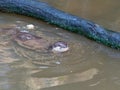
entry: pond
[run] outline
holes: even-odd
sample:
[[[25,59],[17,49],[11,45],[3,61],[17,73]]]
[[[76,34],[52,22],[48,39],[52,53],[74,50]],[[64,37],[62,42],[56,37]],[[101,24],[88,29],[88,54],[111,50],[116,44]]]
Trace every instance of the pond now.
[[[28,31],[42,37],[43,37],[51,42],[60,41],[66,41],[71,49],[67,52],[59,54],[54,54],[46,53],[28,49],[19,45],[11,40],[10,36],[0,33],[0,90],[120,90],[120,51],[104,46],[103,45],[90,40],[82,36],[78,35],[48,24],[39,20],[24,16],[19,15],[11,14],[0,13],[0,28],[12,27],[16,26],[22,30],[26,29],[26,25],[32,24],[36,27]],[[120,4],[119,6],[120,1],[116,0],[56,0],[40,0],[50,4],[57,8],[75,15],[94,21],[98,24],[115,31],[120,31]]]

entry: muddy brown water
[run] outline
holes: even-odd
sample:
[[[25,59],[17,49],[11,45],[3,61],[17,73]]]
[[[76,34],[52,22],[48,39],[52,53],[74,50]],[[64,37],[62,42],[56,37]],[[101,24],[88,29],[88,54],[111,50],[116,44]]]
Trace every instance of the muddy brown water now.
[[[11,40],[10,36],[0,33],[0,90],[120,90],[120,51],[115,50],[107,47],[85,38],[85,37],[71,33],[57,27],[48,24],[39,20],[23,16],[12,14],[8,14],[0,13],[0,28],[7,27],[17,26],[21,29],[26,29],[26,24],[31,24],[35,25],[35,29],[29,31],[37,35],[45,38],[52,42],[60,40],[68,42],[70,49],[68,52],[61,54],[53,54],[47,53],[43,51],[36,51],[30,50],[20,46]],[[73,14],[79,16],[86,18],[95,22],[103,26],[111,29],[116,31],[120,31],[120,10],[119,0],[56,0],[42,0],[60,9]]]

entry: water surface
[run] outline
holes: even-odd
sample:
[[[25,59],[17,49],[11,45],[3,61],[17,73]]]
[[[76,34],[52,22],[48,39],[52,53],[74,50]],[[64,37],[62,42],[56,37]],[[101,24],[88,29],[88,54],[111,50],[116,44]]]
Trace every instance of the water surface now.
[[[42,21],[23,16],[12,14],[8,14],[0,13],[0,28],[10,27],[15,26],[19,27],[21,30],[26,29],[26,24],[31,24],[35,25],[35,29],[29,30],[30,32],[43,37],[48,40],[52,42],[59,41],[59,40],[66,41],[70,47],[70,49],[68,52],[61,54],[50,54],[42,52],[33,51],[20,46],[16,43],[11,40],[10,36],[5,35],[0,33],[0,86],[0,90],[120,90],[120,70],[119,72],[120,65],[120,51],[115,50],[97,43],[85,38],[85,37],[68,32],[55,26],[52,26]],[[40,0],[46,2],[52,5],[57,8],[75,15],[91,20],[103,26],[116,31],[119,31],[120,27],[120,10],[119,12],[120,7],[119,5],[120,1],[116,0],[60,0]]]

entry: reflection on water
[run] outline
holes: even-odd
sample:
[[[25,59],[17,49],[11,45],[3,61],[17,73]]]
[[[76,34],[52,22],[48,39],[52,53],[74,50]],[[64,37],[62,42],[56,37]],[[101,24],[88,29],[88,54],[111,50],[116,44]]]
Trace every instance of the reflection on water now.
[[[29,30],[30,32],[43,37],[51,42],[60,41],[58,40],[66,41],[70,47],[70,49],[68,52],[60,54],[47,53],[43,51],[39,50],[31,50],[18,45],[17,43],[13,42],[10,36],[3,34],[5,33],[0,33],[0,90],[79,90],[80,88],[83,90],[119,90],[120,80],[120,70],[119,72],[120,64],[120,51],[114,50],[90,40],[87,39],[79,35],[74,34],[61,29],[50,25],[38,20],[27,17],[12,14],[12,15],[0,13],[0,28],[12,27],[16,26],[20,28],[21,30],[25,30],[27,24],[31,24],[35,25],[35,29]],[[60,9],[74,14],[80,16],[90,19],[100,24],[113,30],[119,31],[120,27],[119,28],[120,18],[119,3],[120,1],[116,0],[105,0],[107,1],[101,0],[65,0],[40,0],[45,1]]]
[[[27,82],[26,81],[27,85],[28,85],[32,88],[37,88],[38,89],[47,87],[51,87],[61,85],[63,85],[67,83],[68,84],[69,83],[80,82],[84,82],[88,80],[93,79],[96,74],[98,74],[98,70],[94,68],[92,68],[90,69],[80,73],[77,73],[66,75],[55,77],[42,77],[44,78],[37,77],[33,77],[29,78],[26,80]],[[35,84],[36,82],[37,84],[38,85]],[[43,82],[45,83],[42,83]]]

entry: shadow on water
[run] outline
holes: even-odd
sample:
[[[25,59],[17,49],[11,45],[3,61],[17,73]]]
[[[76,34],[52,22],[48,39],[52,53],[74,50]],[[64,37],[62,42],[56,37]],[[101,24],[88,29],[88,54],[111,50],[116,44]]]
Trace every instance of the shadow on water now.
[[[5,33],[0,33],[0,89],[3,90],[80,90],[78,89],[87,90],[119,90],[120,80],[120,70],[119,72],[120,64],[120,52],[97,43],[93,41],[87,39],[82,36],[71,33],[41,21],[27,17],[18,15],[0,13],[0,28],[5,28],[17,26],[22,30],[26,30],[26,25],[31,24],[35,25],[34,29],[29,30],[29,32],[33,33],[38,36],[42,36],[43,37],[51,42],[60,41],[66,41],[71,49],[68,52],[60,54],[47,53],[43,51],[33,50],[28,49],[21,46],[11,40],[10,36],[3,34]],[[91,1],[87,0],[65,0],[67,1],[61,0],[40,0],[45,1],[60,9],[73,14],[87,18],[94,21],[99,24],[112,29],[113,30],[119,31],[120,27],[119,28],[120,18],[120,11],[118,11],[120,7],[118,2],[120,1],[116,0],[115,1],[111,0],[105,0],[107,1],[101,0],[102,1],[96,0]]]

